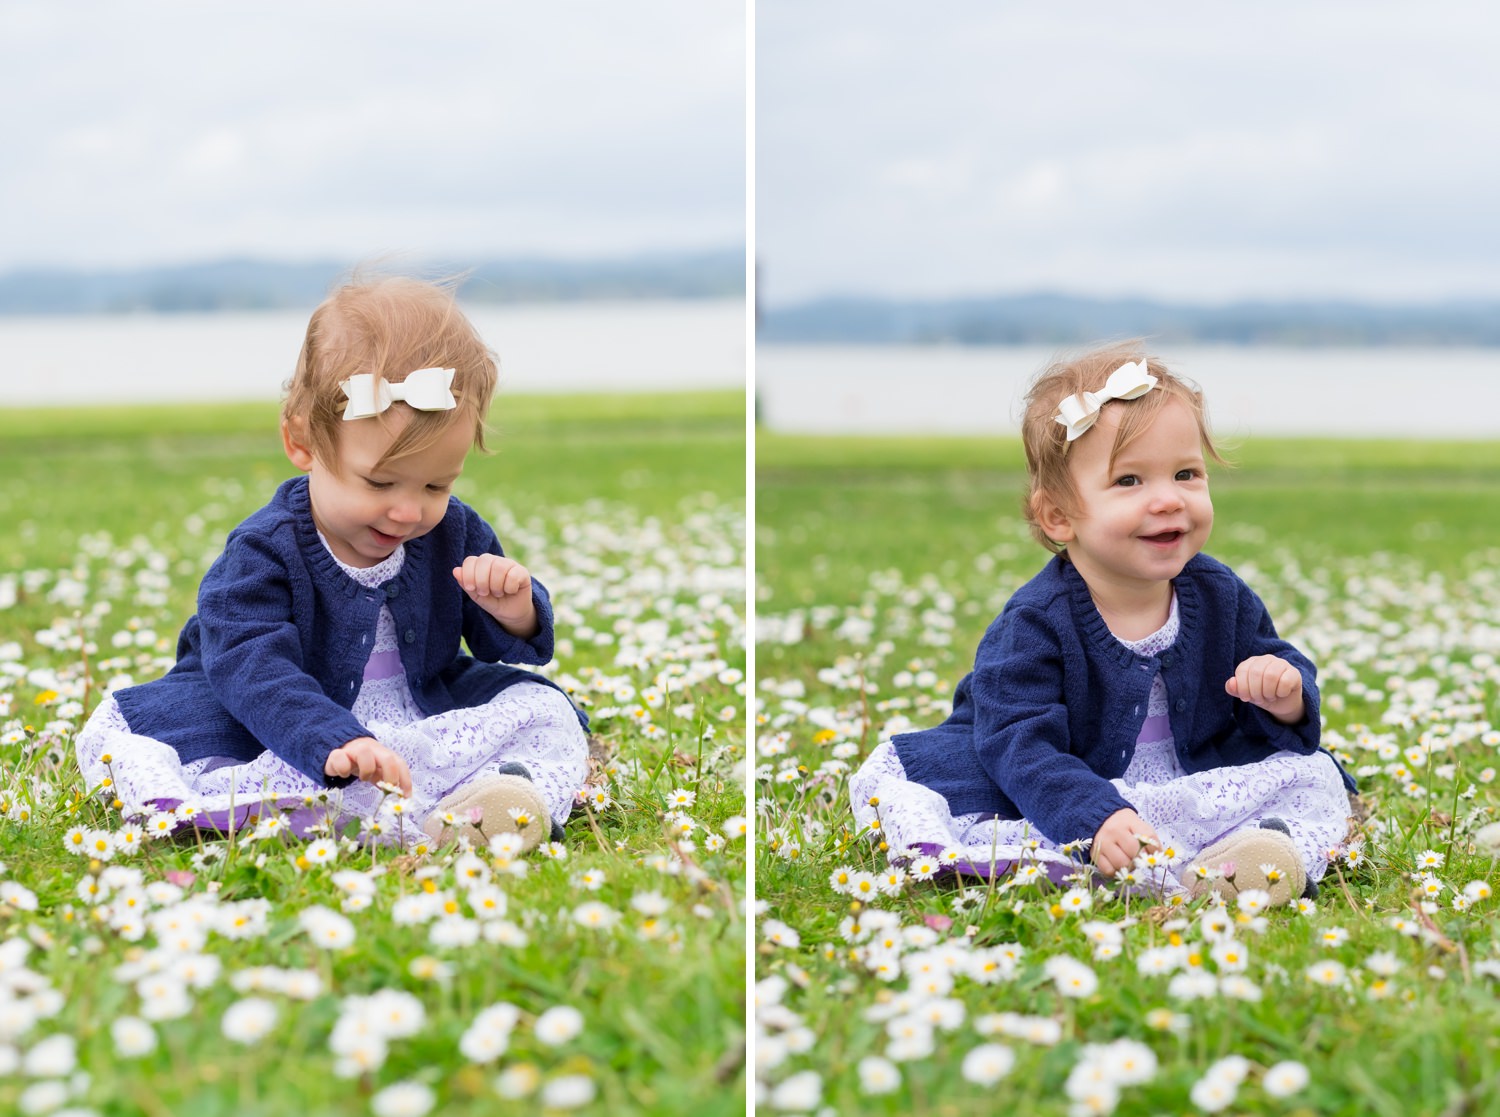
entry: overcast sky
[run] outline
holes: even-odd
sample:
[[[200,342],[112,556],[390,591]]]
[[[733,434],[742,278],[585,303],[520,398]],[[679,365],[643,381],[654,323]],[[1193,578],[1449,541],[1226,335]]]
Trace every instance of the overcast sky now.
[[[6,106],[0,165],[0,271],[26,265],[134,266],[250,254],[264,257],[361,259],[404,252],[471,259],[524,254],[572,257],[739,246],[745,238],[745,8],[741,0],[565,0],[556,4],[492,0],[257,0],[253,3],[191,0],[6,0],[0,7],[0,102]]]
[[[1481,3],[1368,0],[1265,0],[1252,6],[1190,2],[1030,4],[959,0],[924,5],[878,0],[757,0],[756,239],[763,302],[777,304],[835,291],[927,296],[1045,289],[1110,296],[1143,295],[1205,301],[1322,296],[1419,301],[1500,295],[1500,11]]]

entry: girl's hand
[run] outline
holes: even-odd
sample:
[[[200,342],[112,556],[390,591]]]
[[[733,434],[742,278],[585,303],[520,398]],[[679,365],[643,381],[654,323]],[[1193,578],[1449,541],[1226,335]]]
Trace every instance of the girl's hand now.
[[[1106,875],[1112,878],[1119,869],[1130,866],[1143,850],[1161,846],[1159,836],[1134,810],[1123,808],[1109,816],[1095,834],[1090,850],[1091,861]]]
[[[1288,725],[1298,723],[1304,716],[1303,683],[1300,672],[1291,664],[1276,656],[1267,654],[1249,658],[1239,664],[1233,677],[1226,681],[1225,689],[1231,696],[1264,709],[1278,721]]]
[[[325,762],[325,774],[337,777],[354,776],[365,782],[375,783],[383,781],[398,786],[404,794],[411,795],[412,783],[408,766],[400,756],[372,737],[353,739],[340,748],[332,751]]]
[[[502,556],[486,554],[466,557],[462,566],[453,569],[452,574],[466,594],[482,609],[497,620],[512,635],[526,640],[536,635],[540,627],[532,595],[532,580],[529,571],[515,560]]]

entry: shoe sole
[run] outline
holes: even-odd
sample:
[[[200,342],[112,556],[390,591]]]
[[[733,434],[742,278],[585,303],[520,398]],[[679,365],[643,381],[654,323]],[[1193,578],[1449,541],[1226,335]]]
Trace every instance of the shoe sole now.
[[[1255,829],[1236,832],[1205,850],[1191,862],[1183,883],[1195,899],[1213,891],[1226,899],[1232,899],[1243,891],[1257,889],[1268,892],[1272,906],[1284,905],[1301,896],[1306,883],[1305,872],[1295,845],[1287,835],[1272,829]],[[1217,871],[1228,862],[1235,866],[1233,881],[1220,876],[1210,881],[1198,879],[1190,870],[1200,866]],[[1273,884],[1259,867],[1267,863],[1282,872],[1281,878]]]
[[[487,777],[459,789],[443,799],[422,826],[424,831],[436,843],[468,836],[475,845],[487,846],[489,838],[500,833],[519,833],[523,841],[522,852],[530,851],[542,842],[550,827],[550,815],[534,783],[520,776],[504,775]],[[528,817],[526,827],[519,826],[510,813],[512,809],[524,812]],[[450,812],[460,821],[457,826],[445,828],[441,819]],[[467,821],[469,812],[475,809],[482,811],[478,827]]]

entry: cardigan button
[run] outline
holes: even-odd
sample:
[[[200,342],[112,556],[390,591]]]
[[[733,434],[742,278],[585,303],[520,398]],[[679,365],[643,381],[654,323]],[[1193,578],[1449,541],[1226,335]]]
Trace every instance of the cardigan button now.
[[[1177,712],[1183,712],[1186,708],[1187,704],[1185,700],[1179,698],[1174,705]]]
[[[392,600],[399,596],[400,590],[398,585],[392,583],[386,587],[384,592],[387,599]]]
[[[414,630],[408,629],[404,634],[404,639],[406,643],[410,644],[415,642],[416,636]]]

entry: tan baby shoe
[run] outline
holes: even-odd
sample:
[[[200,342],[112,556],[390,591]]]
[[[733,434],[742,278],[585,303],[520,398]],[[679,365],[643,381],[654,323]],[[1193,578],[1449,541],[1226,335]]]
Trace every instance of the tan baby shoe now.
[[[520,834],[523,841],[522,852],[534,849],[549,832],[550,817],[546,806],[535,785],[527,778],[516,775],[494,775],[481,777],[457,789],[442,800],[423,824],[423,831],[438,844],[467,835],[477,847],[487,847],[490,838],[499,833],[511,832]],[[474,817],[475,810],[479,812],[477,823]]]
[[[1194,899],[1213,891],[1226,899],[1232,899],[1241,892],[1256,889],[1268,892],[1271,906],[1284,905],[1303,895],[1307,880],[1300,856],[1290,837],[1279,829],[1263,827],[1236,831],[1208,848],[1192,861],[1182,876],[1183,882]]]

